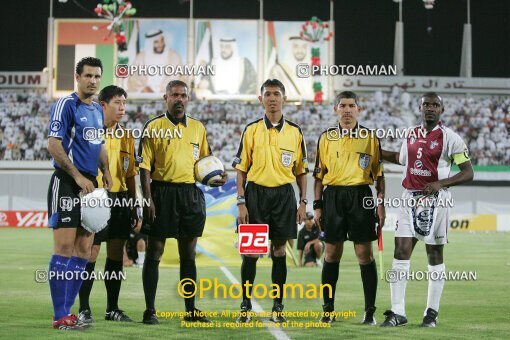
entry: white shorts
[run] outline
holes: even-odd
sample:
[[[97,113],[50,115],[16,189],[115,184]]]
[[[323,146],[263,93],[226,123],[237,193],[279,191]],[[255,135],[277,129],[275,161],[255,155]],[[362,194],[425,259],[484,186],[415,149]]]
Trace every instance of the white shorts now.
[[[449,208],[447,202],[451,200],[451,193],[446,189],[441,189],[436,195],[428,199],[429,204],[417,204],[416,206],[402,205],[399,209],[397,222],[395,232],[395,237],[412,237],[431,245],[441,245],[447,243],[447,234],[449,222]],[[413,191],[405,189],[402,195],[402,202],[409,202],[424,197],[421,191]]]

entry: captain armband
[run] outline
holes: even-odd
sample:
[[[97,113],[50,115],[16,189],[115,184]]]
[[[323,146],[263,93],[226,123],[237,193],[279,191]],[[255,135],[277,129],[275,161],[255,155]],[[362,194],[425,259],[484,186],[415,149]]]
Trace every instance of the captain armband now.
[[[462,153],[454,154],[453,157],[454,162],[458,165],[470,160],[469,156],[468,155],[467,151],[465,151]]]

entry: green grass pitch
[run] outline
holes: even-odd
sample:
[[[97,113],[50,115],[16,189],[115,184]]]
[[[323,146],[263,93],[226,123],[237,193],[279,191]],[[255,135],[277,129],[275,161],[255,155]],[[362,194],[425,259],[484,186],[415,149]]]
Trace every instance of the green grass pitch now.
[[[287,337],[293,339],[360,338],[393,339],[398,337],[418,339],[445,338],[508,338],[510,331],[510,233],[450,233],[450,243],[445,248],[445,262],[447,271],[477,271],[477,281],[446,281],[440,309],[438,327],[434,329],[423,329],[419,327],[427,296],[427,281],[413,281],[408,284],[406,303],[409,325],[392,330],[360,325],[363,312],[363,297],[359,268],[350,243],[346,243],[344,255],[341,263],[339,283],[337,287],[336,311],[355,311],[356,317],[341,319],[329,328],[312,328],[288,327],[282,330]],[[91,339],[121,337],[125,339],[146,338],[173,338],[177,339],[206,337],[210,339],[275,339],[267,328],[234,329],[223,327],[234,320],[228,317],[211,318],[214,322],[222,327],[193,329],[181,327],[180,319],[160,319],[161,325],[149,326],[140,323],[145,306],[141,278],[141,268],[126,268],[127,280],[122,284],[120,307],[137,322],[130,324],[122,324],[104,321],[103,314],[106,301],[104,282],[96,281],[91,296],[91,306],[96,322],[89,330],[78,332],[59,332],[51,328],[52,309],[48,283],[35,283],[35,269],[47,269],[52,249],[52,232],[46,229],[26,229],[0,228],[0,267],[1,271],[0,290],[0,338],[50,338],[59,337]],[[178,268],[161,268],[156,304],[159,311],[178,312],[184,309],[183,300],[177,294],[177,284],[179,273]],[[197,307],[207,312],[238,311],[240,300],[226,299],[213,299],[209,293],[202,299],[197,299]],[[288,283],[319,284],[321,274],[319,268],[288,268]],[[285,311],[321,311],[321,299],[285,299]],[[379,281],[376,318],[379,323],[383,320],[383,312],[390,307],[389,283]],[[198,278],[218,278],[220,283],[229,284],[229,280],[218,267],[201,267],[198,261]],[[411,261],[411,271],[426,270],[426,257],[423,243],[418,243]],[[392,233],[385,232],[384,269],[391,267],[393,248]],[[270,267],[258,267],[256,283],[270,284]],[[265,311],[270,311],[273,302],[269,298],[257,301]],[[96,266],[96,271],[104,268],[105,252],[103,247]],[[239,281],[240,261],[238,266],[228,268]],[[309,318],[289,318],[289,320],[303,323],[315,321]],[[72,311],[77,313],[77,303]]]

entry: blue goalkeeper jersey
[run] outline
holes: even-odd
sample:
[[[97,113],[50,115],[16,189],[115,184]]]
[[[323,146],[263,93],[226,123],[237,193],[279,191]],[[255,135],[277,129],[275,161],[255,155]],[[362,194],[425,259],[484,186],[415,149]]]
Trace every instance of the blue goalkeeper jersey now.
[[[66,97],[60,98],[57,102],[52,105],[49,126],[48,137],[55,137],[61,139],[63,148],[71,161],[80,172],[84,172],[93,176],[97,176],[100,155],[102,144],[104,143],[101,132],[104,128],[104,114],[100,105],[94,102],[89,105],[81,101],[75,92]],[[59,164],[53,159],[52,161],[55,168],[60,169]]]

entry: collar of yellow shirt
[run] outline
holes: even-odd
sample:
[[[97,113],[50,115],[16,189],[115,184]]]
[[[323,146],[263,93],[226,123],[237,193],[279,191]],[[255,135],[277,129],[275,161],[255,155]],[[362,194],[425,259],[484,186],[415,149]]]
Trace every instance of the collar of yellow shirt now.
[[[354,127],[350,130],[342,128],[341,124],[339,123],[338,122],[338,127],[340,131],[342,136],[345,134],[349,135],[349,133],[354,134],[360,127],[359,123],[357,120],[356,123]]]
[[[282,114],[282,116],[278,124],[279,125],[273,126],[273,124],[265,114],[264,116],[264,121],[267,128],[268,129],[275,127],[280,133],[283,128],[284,122],[284,118]]]
[[[187,127],[187,116],[185,113],[183,117],[179,119],[174,117],[167,111],[166,113],[166,117],[169,119],[172,124],[176,126],[180,123]]]

